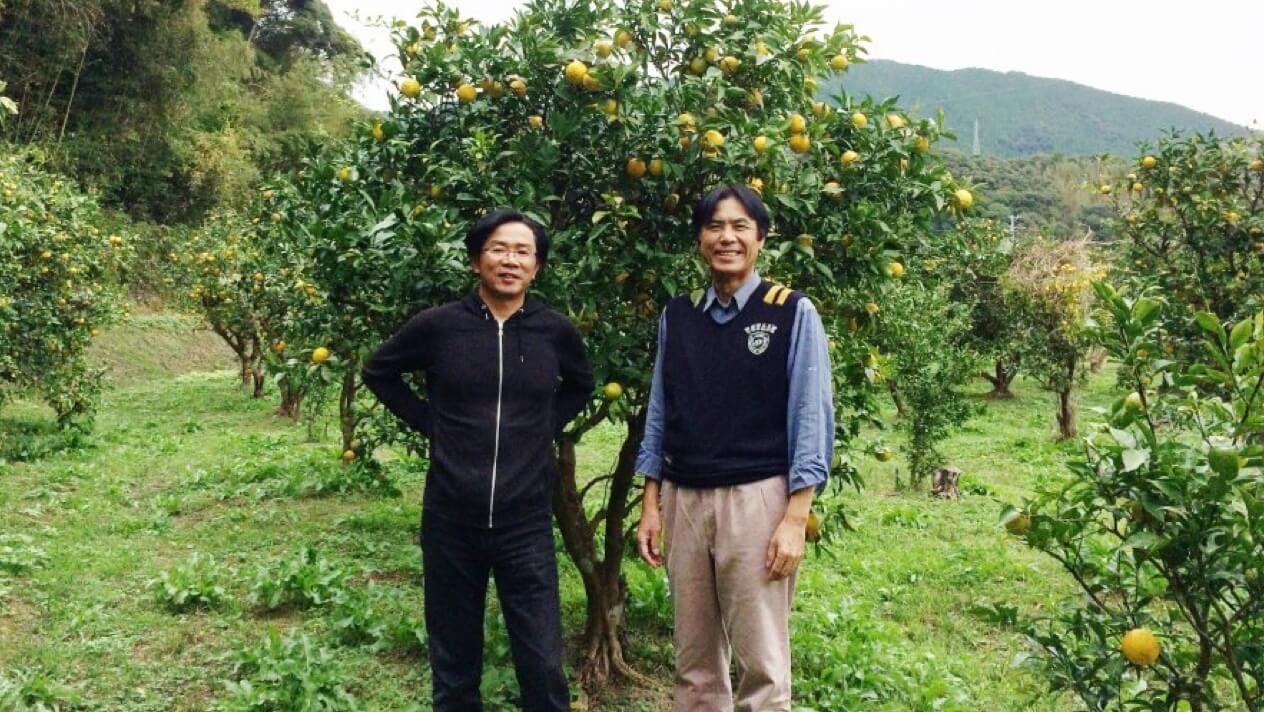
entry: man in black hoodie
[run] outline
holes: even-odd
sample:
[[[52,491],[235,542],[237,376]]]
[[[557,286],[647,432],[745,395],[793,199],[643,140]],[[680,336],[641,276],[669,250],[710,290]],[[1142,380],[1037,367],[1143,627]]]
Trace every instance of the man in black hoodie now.
[[[524,711],[563,712],[569,709],[569,689],[563,669],[559,587],[551,518],[553,480],[551,441],[589,400],[594,384],[580,334],[566,318],[526,294],[530,284],[547,261],[549,241],[544,229],[517,211],[497,210],[476,221],[466,236],[466,248],[480,285],[467,298],[419,312],[373,354],[363,369],[363,382],[393,414],[429,438],[431,463],[423,497],[422,540],[425,609],[435,712],[477,712],[482,709],[480,694],[485,599],[489,573],[493,573],[508,632]],[[420,399],[403,379],[403,374],[418,371],[425,374],[427,400]]]

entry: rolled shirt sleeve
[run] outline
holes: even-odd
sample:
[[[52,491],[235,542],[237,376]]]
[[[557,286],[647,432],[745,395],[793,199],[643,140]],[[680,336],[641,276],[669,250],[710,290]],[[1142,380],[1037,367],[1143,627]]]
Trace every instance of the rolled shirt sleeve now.
[[[643,435],[635,464],[635,471],[650,479],[661,480],[663,435],[665,422],[665,397],[663,393],[662,362],[663,358],[666,332],[666,309],[660,314],[657,342],[657,348],[652,375],[650,395]]]
[[[787,422],[790,468],[787,487],[791,493],[810,486],[822,487],[827,481],[833,454],[835,422],[832,388],[832,376],[827,337],[819,314],[810,299],[798,299],[787,364],[789,387]]]

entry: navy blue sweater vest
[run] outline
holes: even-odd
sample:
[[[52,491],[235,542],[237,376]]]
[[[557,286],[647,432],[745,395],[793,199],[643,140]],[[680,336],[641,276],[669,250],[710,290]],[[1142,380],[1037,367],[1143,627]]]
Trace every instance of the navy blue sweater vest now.
[[[663,453],[663,477],[679,485],[691,487],[720,487],[759,480],[788,471],[788,440],[787,429],[789,344],[799,293],[765,281],[759,285],[738,315],[726,324],[718,324],[687,296],[674,299],[666,306],[666,332],[663,377],[666,414]]]

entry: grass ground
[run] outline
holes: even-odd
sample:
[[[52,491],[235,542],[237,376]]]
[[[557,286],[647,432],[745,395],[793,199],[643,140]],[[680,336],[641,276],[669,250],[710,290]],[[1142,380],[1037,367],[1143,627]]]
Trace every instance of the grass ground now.
[[[86,440],[68,439],[48,428],[49,412],[28,402],[10,405],[0,418],[0,705],[7,685],[71,701],[88,710],[200,710],[229,700],[228,680],[261,680],[269,671],[333,691],[340,683],[368,709],[428,709],[416,533],[423,474],[410,460],[395,460],[388,469],[403,494],[331,493],[328,485],[337,479],[334,430],[310,442],[305,428],[274,416],[274,397],[253,401],[237,384],[227,351],[177,317],[148,314],[103,337],[94,357],[110,368],[115,386],[105,397],[95,432]],[[1039,613],[1072,591],[1059,569],[996,526],[1002,502],[1018,500],[1044,478],[1057,477],[1073,445],[1053,442],[1053,400],[1021,380],[1016,401],[987,401],[985,413],[945,446],[953,464],[965,470],[966,497],[950,503],[896,487],[901,462],[862,461],[865,491],[832,493],[828,506],[844,508],[856,527],[807,560],[801,573],[793,625],[798,710],[1062,710],[1073,704],[1046,694],[1040,680],[1013,664],[1029,651],[1021,636],[982,608],[1011,606],[1020,613]],[[670,605],[661,573],[628,562],[633,663],[666,686],[670,682]],[[223,604],[174,614],[148,588],[166,570],[186,565],[195,551],[216,562],[205,578],[224,587]],[[289,582],[293,590],[351,590],[355,601],[262,608],[250,597],[257,581],[279,585],[283,565],[303,543],[314,548],[325,567],[307,566]],[[505,638],[496,623],[489,625],[484,691],[490,709],[509,709],[514,687]],[[622,690],[586,702],[593,710],[664,710],[665,689]],[[600,429],[584,442],[581,470],[594,475],[607,469],[618,445],[618,432]],[[563,557],[564,616],[568,632],[582,628],[582,586]],[[1082,422],[1110,398],[1111,376],[1097,375],[1082,394]],[[258,648],[268,629],[305,636],[313,648],[276,650]]]

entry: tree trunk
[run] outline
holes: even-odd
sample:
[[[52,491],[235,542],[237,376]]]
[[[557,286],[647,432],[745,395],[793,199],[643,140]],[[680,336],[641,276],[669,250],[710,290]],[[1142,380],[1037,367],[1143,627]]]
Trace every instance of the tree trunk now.
[[[554,510],[567,552],[579,571],[584,586],[587,604],[580,670],[583,685],[590,690],[602,687],[616,676],[644,684],[649,681],[630,667],[625,658],[624,618],[627,589],[621,570],[625,546],[625,524],[630,504],[628,497],[633,485],[635,457],[644,428],[644,411],[629,420],[627,433],[610,480],[604,508],[594,521],[589,521],[584,510],[584,492],[577,483],[575,441],[564,438],[558,442],[558,480],[554,498]],[[599,555],[596,534],[599,526],[603,528],[603,548]]]
[[[962,473],[960,469],[949,467],[936,468],[932,474],[932,495],[940,498],[954,500],[959,498],[958,482]]]
[[[981,374],[983,378],[992,384],[992,390],[985,396],[994,399],[1013,399],[1014,395],[1010,387],[1017,373],[1017,368],[999,359],[995,363],[994,372]]]
[[[249,358],[251,365],[251,377],[253,385],[253,391],[252,396],[255,398],[262,398],[264,394],[265,380],[264,364],[263,360],[261,343],[257,335],[251,337],[251,350]]]
[[[288,377],[284,377],[278,382],[281,394],[281,401],[277,411],[278,415],[297,420],[300,416],[302,402],[305,394],[303,390],[294,386]]]
[[[1100,348],[1096,348],[1089,352],[1088,359],[1090,373],[1099,373],[1103,370],[1107,356],[1106,351]]]
[[[1063,384],[1057,391],[1059,403],[1058,417],[1059,435],[1061,439],[1071,439],[1077,435],[1074,395],[1075,384],[1078,367],[1078,354],[1064,363],[1065,370]]]
[[[897,383],[893,380],[887,380],[888,389],[897,410],[897,415],[902,418],[907,416],[907,409],[899,390]]]
[[[342,452],[351,449],[351,444],[354,439],[357,420],[354,410],[355,401],[359,386],[357,382],[358,369],[356,360],[353,356],[346,361],[340,396],[339,418],[342,441]]]
[[[1057,391],[1059,406],[1057,418],[1060,439],[1070,439],[1077,436],[1075,409],[1073,397],[1074,385],[1068,385],[1062,390]]]

